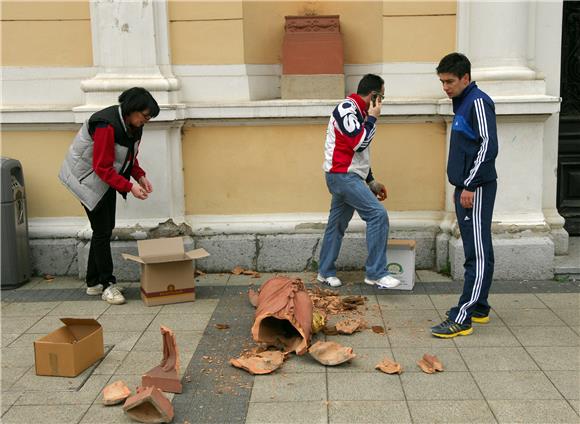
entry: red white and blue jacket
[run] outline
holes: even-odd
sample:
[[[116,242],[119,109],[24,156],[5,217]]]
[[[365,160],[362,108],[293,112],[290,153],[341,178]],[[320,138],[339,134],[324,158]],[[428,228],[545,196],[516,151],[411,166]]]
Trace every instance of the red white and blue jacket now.
[[[495,109],[494,103],[489,96],[479,89],[475,82],[471,82],[460,95],[452,99],[455,116],[453,121],[450,142],[447,170],[448,179],[451,184],[457,187],[472,191],[483,184],[497,179],[497,174],[495,166],[495,162],[498,152],[498,144]]]
[[[336,173],[355,173],[368,182],[371,180],[369,147],[376,130],[376,118],[367,114],[365,101],[358,94],[351,94],[334,109],[330,117],[325,144],[325,157],[323,168],[325,172]]]

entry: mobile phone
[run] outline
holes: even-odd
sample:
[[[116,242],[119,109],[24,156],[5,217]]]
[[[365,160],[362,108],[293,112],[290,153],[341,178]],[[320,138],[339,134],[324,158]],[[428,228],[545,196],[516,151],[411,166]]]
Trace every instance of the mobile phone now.
[[[377,93],[373,93],[371,99],[373,106],[374,107],[376,107],[376,101],[378,97],[378,94]]]

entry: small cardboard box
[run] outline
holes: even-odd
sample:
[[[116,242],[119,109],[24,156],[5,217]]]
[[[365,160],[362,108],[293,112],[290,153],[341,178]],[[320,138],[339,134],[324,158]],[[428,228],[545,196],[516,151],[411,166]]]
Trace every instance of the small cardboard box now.
[[[36,375],[52,376],[75,377],[104,356],[103,330],[100,324],[94,319],[60,318],[65,325],[34,342]]]
[[[195,301],[194,271],[195,272],[194,260],[209,256],[208,252],[203,249],[198,249],[186,252],[184,250],[183,240],[180,236],[173,238],[163,238],[147,240],[141,240],[137,242],[139,256],[122,253],[124,259],[141,263],[141,297],[144,303],[149,306]]]
[[[413,290],[415,279],[415,250],[416,244],[415,240],[388,240],[387,259],[387,269],[392,276],[400,280],[402,284],[395,288],[397,289],[402,290]]]

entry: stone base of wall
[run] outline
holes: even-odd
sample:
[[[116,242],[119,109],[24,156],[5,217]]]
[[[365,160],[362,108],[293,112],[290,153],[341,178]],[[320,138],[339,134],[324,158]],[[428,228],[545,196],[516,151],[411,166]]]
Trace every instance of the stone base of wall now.
[[[343,74],[331,75],[322,74],[320,75],[282,75],[281,80],[281,98],[286,100],[291,99],[342,99],[345,95],[345,80]]]

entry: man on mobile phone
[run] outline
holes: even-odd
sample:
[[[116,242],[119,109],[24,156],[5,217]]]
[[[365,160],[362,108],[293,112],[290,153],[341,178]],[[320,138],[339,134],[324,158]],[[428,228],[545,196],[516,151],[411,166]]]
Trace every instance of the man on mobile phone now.
[[[436,70],[445,92],[453,102],[454,119],[452,125],[447,170],[449,182],[455,186],[454,199],[458,225],[460,229],[465,256],[465,268],[463,292],[457,305],[447,311],[447,319],[431,329],[433,335],[442,338],[449,338],[461,335],[468,335],[473,332],[472,323],[489,323],[489,313],[488,294],[492,281],[494,266],[494,257],[491,234],[491,223],[497,187],[497,175],[495,167],[495,161],[498,151],[495,107],[493,101],[471,81],[471,65],[467,57],[458,53],[451,53],[441,60]]]
[[[367,74],[360,80],[356,94],[351,94],[334,109],[330,117],[325,144],[325,160],[323,165],[328,189],[332,196],[330,212],[320,253],[318,281],[336,288],[342,284],[336,276],[335,262],[338,256],[344,234],[355,210],[367,225],[366,234],[368,254],[365,283],[383,288],[395,288],[401,282],[387,274],[387,242],[389,227],[387,211],[380,203],[388,197],[385,186],[375,180],[370,168],[369,148],[376,131],[376,122],[380,115],[382,101],[384,97],[384,80],[377,75]]]

